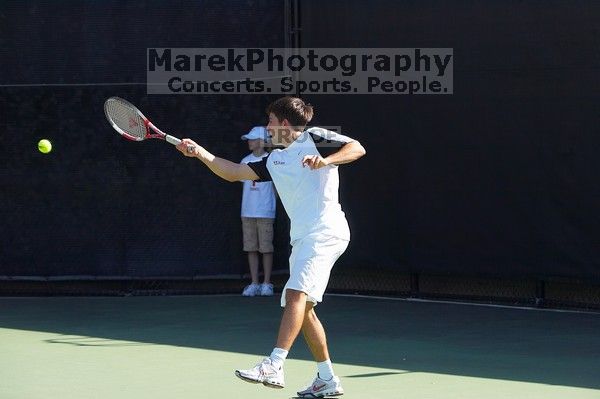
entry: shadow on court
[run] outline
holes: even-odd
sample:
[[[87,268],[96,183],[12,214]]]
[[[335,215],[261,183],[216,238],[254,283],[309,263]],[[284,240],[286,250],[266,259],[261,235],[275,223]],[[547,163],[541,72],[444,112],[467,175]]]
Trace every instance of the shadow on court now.
[[[418,372],[425,372],[518,381],[596,389],[600,388],[600,314],[567,313],[370,299],[353,297],[326,297],[325,302],[317,307],[317,311],[327,330],[333,362],[388,369],[392,371],[342,376],[352,378],[369,378]],[[253,354],[260,356],[268,354],[273,347],[280,318],[279,298],[249,298],[221,296],[206,297],[0,298],[0,328],[52,332],[60,336],[45,341],[50,345],[111,346],[160,344]],[[289,357],[299,359],[311,359],[308,349],[300,336]]]

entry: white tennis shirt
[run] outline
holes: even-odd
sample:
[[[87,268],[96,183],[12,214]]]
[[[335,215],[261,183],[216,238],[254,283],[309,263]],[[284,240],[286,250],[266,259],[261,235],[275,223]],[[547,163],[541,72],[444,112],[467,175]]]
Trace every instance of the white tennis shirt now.
[[[244,180],[242,197],[241,212],[241,217],[264,218],[275,218],[276,210],[276,202],[273,187],[273,183],[269,181],[260,182],[248,180]],[[265,152],[262,156],[256,156],[251,153],[243,158],[241,162],[247,164],[253,162],[259,162],[270,154]]]
[[[312,234],[318,234],[350,240],[350,231],[338,198],[339,182],[338,165],[329,165],[320,169],[312,170],[308,167],[303,167],[302,162],[303,157],[307,155],[320,155],[324,158],[337,150],[345,144],[354,141],[350,138],[322,128],[310,128],[305,131],[292,143],[286,149],[275,149],[269,155],[258,162],[248,164],[259,177],[259,182],[272,180],[291,222],[290,238],[292,245],[296,241]]]

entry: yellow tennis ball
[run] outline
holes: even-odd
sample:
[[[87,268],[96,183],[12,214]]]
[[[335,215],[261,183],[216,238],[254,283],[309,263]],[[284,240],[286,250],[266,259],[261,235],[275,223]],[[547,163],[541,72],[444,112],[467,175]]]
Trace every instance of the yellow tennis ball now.
[[[50,152],[52,149],[52,145],[50,141],[46,139],[43,139],[38,142],[38,150],[43,153],[45,154]]]

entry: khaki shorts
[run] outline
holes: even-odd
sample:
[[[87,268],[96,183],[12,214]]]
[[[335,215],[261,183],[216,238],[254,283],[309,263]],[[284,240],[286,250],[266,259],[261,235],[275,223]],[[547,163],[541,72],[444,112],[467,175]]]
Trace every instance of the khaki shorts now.
[[[247,252],[253,252],[270,253],[274,252],[273,242],[274,230],[273,226],[274,222],[274,218],[254,218],[242,217],[243,243],[243,250]]]

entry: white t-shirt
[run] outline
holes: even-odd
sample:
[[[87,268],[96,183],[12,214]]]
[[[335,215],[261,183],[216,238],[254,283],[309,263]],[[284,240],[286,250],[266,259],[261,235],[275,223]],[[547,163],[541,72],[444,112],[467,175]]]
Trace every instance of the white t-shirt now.
[[[284,149],[275,149],[269,155],[258,162],[249,165],[259,177],[259,181],[273,181],[283,204],[291,221],[290,239],[292,244],[310,234],[316,234],[332,236],[347,240],[350,240],[350,231],[345,216],[338,199],[339,177],[337,165],[330,165],[313,171],[308,167],[303,167],[302,160],[305,155],[319,155],[325,157],[336,151],[343,145],[352,141],[353,139],[322,128],[310,128],[305,131],[290,145]]]
[[[276,203],[272,181],[258,182],[246,180],[243,183],[243,190],[241,212],[241,217],[266,218],[275,218]],[[254,162],[259,162],[270,154],[266,153],[258,157],[251,153],[240,161],[246,164]]]

